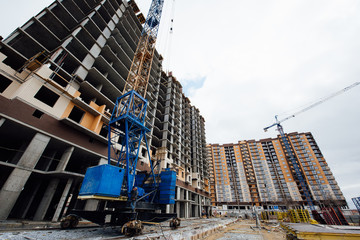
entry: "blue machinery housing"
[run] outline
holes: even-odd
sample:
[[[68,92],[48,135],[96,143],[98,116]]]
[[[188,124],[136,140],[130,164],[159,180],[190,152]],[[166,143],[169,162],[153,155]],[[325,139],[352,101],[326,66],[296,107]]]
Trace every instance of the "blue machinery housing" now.
[[[151,158],[146,135],[150,131],[145,125],[147,106],[147,100],[142,96],[145,96],[155,48],[155,44],[164,0],[152,0],[149,12],[134,57],[124,89],[125,94],[117,98],[108,127],[108,163],[87,169],[79,194],[81,199],[98,199],[102,202],[97,207],[97,211],[71,210],[72,213],[99,224],[122,225],[130,220],[163,221],[177,216],[177,213],[165,213],[166,204],[175,204],[176,173],[168,169],[154,173],[154,168]],[[146,146],[151,172],[136,172],[140,149],[143,142]],[[139,197],[136,201],[136,213],[127,211],[130,209],[128,199],[134,186],[138,187]]]
[[[143,196],[142,201],[161,204],[175,204],[176,172],[167,169],[159,174],[154,174],[149,148],[146,138],[146,133],[150,131],[145,125],[145,120],[147,105],[147,100],[140,96],[136,91],[132,90],[117,99],[109,124],[108,145],[108,164],[92,167],[87,170],[79,194],[81,196],[113,197],[116,198],[123,196],[128,197],[133,187],[137,186],[139,190],[139,197]],[[137,174],[136,169],[142,140],[144,140],[150,161],[151,172]],[[112,162],[116,162],[116,165],[111,165]]]

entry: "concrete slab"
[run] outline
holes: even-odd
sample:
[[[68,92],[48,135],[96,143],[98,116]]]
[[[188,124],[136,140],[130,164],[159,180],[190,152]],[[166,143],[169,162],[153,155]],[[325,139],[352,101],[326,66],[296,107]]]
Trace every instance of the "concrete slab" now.
[[[87,222],[80,222],[78,228],[66,230],[58,230],[59,223],[46,222],[24,221],[19,222],[15,221],[8,221],[4,222],[0,222],[0,239],[12,239],[16,240],[25,238],[30,239],[94,239],[131,239],[133,238],[127,238],[120,233],[121,227],[114,228],[108,227],[103,228],[99,227],[91,228],[80,228],[86,226],[91,226],[91,223]],[[145,226],[142,235],[135,236],[134,239],[170,239],[174,240],[178,239],[185,240],[203,239],[211,234],[225,229],[227,225],[236,221],[238,219],[230,218],[214,218],[210,219],[191,219],[183,220],[180,227],[175,230],[170,230],[168,221],[161,224]],[[40,228],[43,230],[38,230]]]
[[[160,224],[146,225],[143,230],[143,234],[132,238],[128,238],[120,233],[121,227],[114,228],[108,227],[96,227],[95,223],[92,228],[90,222],[80,222],[78,228],[66,230],[62,230],[56,229],[60,223],[25,221],[20,222],[12,221],[0,222],[0,239],[11,239],[15,240],[30,239],[41,239],[45,240],[56,239],[91,239],[96,240],[101,239],[130,239],[145,240],[154,239],[161,240],[165,239],[180,240],[195,240],[199,239],[206,240],[213,240],[217,239],[228,240],[244,239],[255,240],[281,240],[285,239],[285,234],[277,230],[271,230],[270,226],[266,227],[270,230],[263,230],[255,229],[255,220],[239,220],[235,218],[217,218],[203,219],[196,218],[183,220],[180,227],[174,230],[170,230],[169,222],[164,222]],[[83,228],[85,225],[90,227]],[[39,231],[39,228],[44,229]],[[282,230],[277,227],[276,229]]]

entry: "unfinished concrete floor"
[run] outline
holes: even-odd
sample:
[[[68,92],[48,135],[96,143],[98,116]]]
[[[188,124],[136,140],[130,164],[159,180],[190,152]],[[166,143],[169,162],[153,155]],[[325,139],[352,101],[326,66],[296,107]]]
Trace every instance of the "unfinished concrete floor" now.
[[[158,225],[149,225],[144,227],[143,234],[132,238],[128,238],[120,233],[120,228],[113,229],[109,227],[105,228],[98,227],[90,224],[91,226],[86,222],[79,223],[79,228],[67,230],[56,229],[58,224],[55,223],[51,226],[45,224],[46,230],[39,230],[40,224],[33,225],[32,229],[28,228],[27,230],[18,228],[12,228],[8,224],[8,229],[2,228],[0,235],[0,239],[12,239],[16,240],[31,239],[43,239],[48,240],[57,239],[134,239],[141,240],[155,239],[160,240],[164,239],[169,240],[193,240],[197,239],[208,240],[218,239],[225,240],[236,239],[259,240],[276,240],[285,239],[285,233],[278,227],[273,227],[262,225],[269,230],[259,230],[255,228],[255,221],[251,220],[238,220],[235,218],[219,218],[201,219],[200,218],[183,220],[180,227],[175,230],[170,230],[168,221]]]

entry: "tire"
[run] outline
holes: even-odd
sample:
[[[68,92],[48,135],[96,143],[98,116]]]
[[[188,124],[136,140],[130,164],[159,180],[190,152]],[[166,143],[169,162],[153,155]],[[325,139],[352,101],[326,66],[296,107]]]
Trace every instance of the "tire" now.
[[[70,228],[71,222],[69,219],[65,219],[67,220],[61,221],[60,225],[61,229],[66,229]]]
[[[71,223],[70,224],[71,229],[72,228],[76,228],[79,222],[80,221],[76,218],[77,219],[72,219]]]

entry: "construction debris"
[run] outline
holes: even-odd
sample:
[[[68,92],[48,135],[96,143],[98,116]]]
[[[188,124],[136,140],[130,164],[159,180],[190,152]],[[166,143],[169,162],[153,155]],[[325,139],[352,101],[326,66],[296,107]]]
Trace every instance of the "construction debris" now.
[[[180,226],[181,222],[180,218],[174,218],[170,220],[169,225],[171,229],[175,229]]]
[[[144,227],[142,224],[142,222],[137,220],[132,220],[123,225],[121,233],[122,232],[125,236],[129,236],[132,237],[132,236],[141,234]]]

